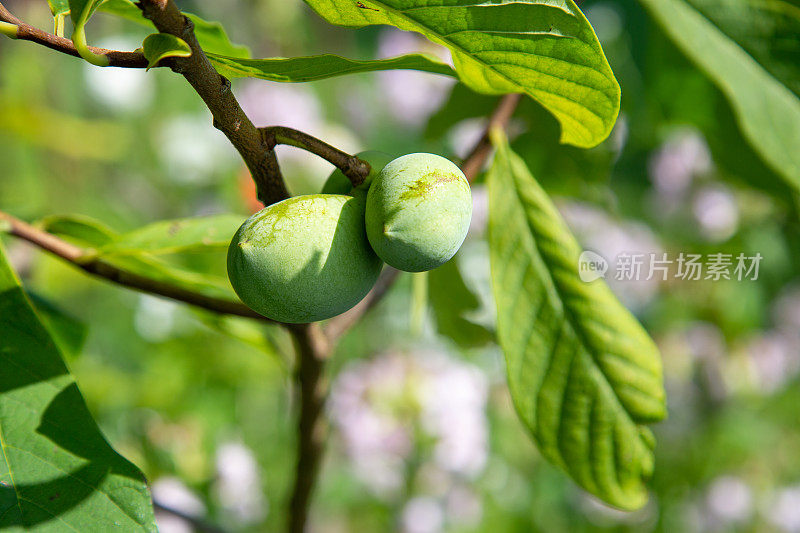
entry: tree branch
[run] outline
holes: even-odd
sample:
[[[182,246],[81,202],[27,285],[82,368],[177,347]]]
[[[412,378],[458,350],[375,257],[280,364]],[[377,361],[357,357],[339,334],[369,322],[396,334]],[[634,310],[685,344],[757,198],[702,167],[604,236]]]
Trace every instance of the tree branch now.
[[[354,188],[361,185],[369,174],[371,169],[369,164],[355,156],[346,153],[330,145],[319,139],[301,131],[292,128],[280,126],[271,126],[259,128],[268,146],[273,149],[276,144],[284,144],[300,148],[312,153],[328,161],[340,169],[351,182]]]
[[[503,97],[492,114],[482,136],[476,144],[465,158],[461,166],[462,171],[471,183],[480,172],[491,152],[492,148],[489,136],[490,131],[497,127],[502,129],[506,128],[521,98],[521,94],[508,94]]]
[[[297,430],[297,447],[298,453],[295,474],[295,480],[289,505],[288,528],[289,533],[303,533],[307,524],[310,503],[322,458],[327,431],[327,421],[323,411],[328,391],[328,381],[324,373],[325,363],[333,349],[317,323],[289,327],[295,341],[298,360],[295,379],[299,386],[298,400],[300,409]]]
[[[7,224],[9,234],[29,242],[55,255],[92,275],[106,279],[120,285],[143,292],[162,296],[187,303],[204,309],[219,313],[257,319],[263,321],[280,324],[258,314],[245,305],[236,301],[211,297],[175,286],[168,283],[130,272],[104,261],[91,252],[83,249],[65,241],[52,234],[30,225],[0,210],[0,223]]]
[[[168,63],[172,70],[183,75],[202,99],[212,113],[214,126],[224,133],[243,158],[256,184],[258,199],[266,205],[288,198],[289,194],[283,180],[274,150],[269,147],[258,130],[243,111],[231,90],[231,85],[228,79],[218,74],[201,48],[193,31],[194,24],[184,16],[172,0],[141,0],[138,4],[145,17],[152,21],[160,32],[174,35],[184,40],[189,46],[192,52],[189,58],[171,58]]]
[[[16,26],[16,30],[13,34],[9,33],[8,36],[17,39],[31,41],[57,51],[76,57],[80,57],[72,41],[68,39],[46,32],[21,21],[13,15],[0,3],[0,22]],[[95,54],[107,57],[109,61],[109,66],[132,68],[147,68],[148,62],[141,52],[126,52],[88,46],[88,50]]]
[[[498,105],[489,119],[482,136],[471,150],[461,165],[462,171],[470,182],[476,178],[490,154],[492,149],[489,137],[489,132],[496,127],[506,128],[521,98],[520,94],[509,94],[501,98]],[[333,343],[359,321],[362,316],[380,302],[399,275],[399,271],[389,268],[384,271],[376,284],[364,300],[350,310],[328,321],[325,330],[327,338]]]

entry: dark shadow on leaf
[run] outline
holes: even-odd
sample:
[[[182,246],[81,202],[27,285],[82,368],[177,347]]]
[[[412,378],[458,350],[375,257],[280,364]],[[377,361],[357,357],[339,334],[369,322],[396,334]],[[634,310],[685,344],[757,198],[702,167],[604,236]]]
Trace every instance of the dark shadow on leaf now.
[[[15,287],[0,293],[0,317],[4,317],[0,325],[0,394],[12,390],[68,373],[67,369],[60,358],[39,356],[40,353],[56,349],[48,333],[39,321],[33,321],[28,313],[18,313],[19,308],[27,308],[29,304],[21,288]],[[32,349],[39,353],[31,353]]]
[[[94,464],[101,465],[104,470],[140,481],[145,481],[135,466],[119,455],[104,438],[88,410],[76,384],[72,383],[55,396],[43,413],[37,432],[46,437],[63,449]],[[83,431],[74,431],[80,427]]]
[[[97,463],[91,463],[66,475],[47,482],[13,487],[0,484],[0,530],[17,526],[28,528],[52,521],[54,526],[58,524],[58,517],[78,505],[94,493],[95,489],[108,475],[108,469]]]

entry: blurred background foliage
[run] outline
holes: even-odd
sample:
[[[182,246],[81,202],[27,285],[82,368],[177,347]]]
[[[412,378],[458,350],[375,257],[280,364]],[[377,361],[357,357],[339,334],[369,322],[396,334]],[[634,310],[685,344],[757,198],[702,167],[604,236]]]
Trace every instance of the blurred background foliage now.
[[[762,254],[759,281],[615,282],[610,285],[643,322],[663,351],[670,418],[654,428],[658,439],[651,501],[643,510],[625,514],[602,505],[541,459],[515,415],[505,385],[502,355],[493,340],[493,315],[485,238],[485,188],[474,186],[475,214],[470,236],[455,261],[423,278],[404,274],[387,299],[346,336],[331,363],[331,437],[312,516],[312,532],[400,530],[412,533],[490,531],[800,531],[800,255],[797,196],[761,160],[744,138],[722,93],[680,53],[637,3],[630,0],[582,1],[623,90],[621,116],[609,140],[589,151],[558,144],[558,123],[529,99],[521,105],[511,126],[513,146],[556,202],[584,245],[610,258],[621,252]],[[63,349],[91,409],[113,446],[145,471],[157,501],[239,532],[282,528],[294,462],[290,340],[281,330],[217,316],[96,281],[21,243],[8,240],[10,256]],[[218,213],[246,214],[255,208],[252,186],[242,164],[186,81],[167,70],[100,69],[28,43],[1,40],[0,53],[0,208],[31,222],[53,214],[75,213],[95,218],[122,232],[158,220]],[[280,124],[302,129],[348,151],[437,152],[457,160],[475,140],[497,99],[476,94],[451,79],[408,70],[345,77],[296,86],[237,79],[233,88],[256,125]],[[408,33],[373,27],[355,31],[327,25],[298,0],[185,0],[180,7],[223,23],[234,42],[249,45],[255,57],[335,53],[365,59],[423,50],[447,58],[440,49]],[[800,1],[775,1],[774,17],[724,16],[715,21],[781,82],[800,96]],[[294,148],[278,147],[285,175],[294,194],[318,191],[331,166]],[[148,30],[100,13],[89,26],[90,43],[132,51]],[[214,275],[224,275],[223,251],[179,254],[168,259]],[[49,30],[47,3],[17,0],[6,5],[22,19]],[[170,514],[158,513],[161,531],[188,531],[188,526]]]

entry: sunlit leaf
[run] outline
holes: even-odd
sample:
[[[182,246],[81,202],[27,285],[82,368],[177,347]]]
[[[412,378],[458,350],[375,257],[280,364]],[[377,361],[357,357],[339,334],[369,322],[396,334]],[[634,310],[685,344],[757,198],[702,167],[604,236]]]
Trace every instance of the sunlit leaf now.
[[[640,0],[668,35],[683,52],[692,61],[712,80],[728,99],[736,115],[739,126],[751,145],[756,149],[767,164],[793,187],[800,188],[800,119],[800,99],[785,85],[772,75],[737,43],[730,38],[711,20],[684,0]],[[703,5],[708,3],[697,1]]]
[[[578,260],[581,249],[550,200],[519,157],[511,151],[501,133],[495,132],[496,156],[489,174],[490,202],[489,239],[493,289],[497,307],[497,335],[506,359],[509,387],[518,414],[529,429],[543,455],[564,470],[584,488],[612,505],[625,509],[638,509],[648,500],[644,481],[652,475],[654,438],[646,424],[661,420],[666,413],[660,356],[657,347],[634,317],[624,308],[601,279],[586,283],[578,276]]]
[[[45,230],[56,234],[82,247],[94,250],[93,258],[100,259],[133,275],[145,277],[153,281],[165,283],[175,287],[202,294],[206,296],[237,302],[238,300],[227,279],[223,277],[196,271],[164,261],[145,252],[135,252],[128,248],[122,247],[123,254],[104,251],[104,247],[111,248],[120,235],[99,222],[85,217],[68,216],[62,217],[52,217],[45,218],[40,224]],[[201,242],[192,248],[201,247]]]
[[[64,364],[56,345],[34,311],[18,280],[11,270],[0,247],[0,420],[0,529],[16,531],[33,529],[47,531],[156,531],[150,495],[141,472],[112,449],[93,420],[73,378]]]
[[[583,147],[593,147],[608,136],[619,112],[620,89],[590,24],[572,0],[505,0],[488,2],[471,0],[419,2],[412,0],[365,0],[359,3],[348,0],[304,0],[330,23],[356,27],[380,24],[392,25],[402,30],[419,32],[433,42],[449,47],[458,76],[475,91],[493,94],[524,92],[539,102],[558,118],[562,128],[561,142]]]
[[[191,56],[191,49],[187,43],[181,39],[173,35],[164,33],[155,33],[147,36],[144,40],[142,47],[144,56],[148,61],[148,69],[157,65],[162,59],[173,57],[187,57]]]
[[[233,235],[243,222],[243,217],[238,215],[224,214],[220,215],[161,221],[150,224],[129,232],[115,236],[113,241],[102,247],[102,252],[110,254],[152,253],[158,254],[200,250],[212,248],[227,248]]]
[[[241,59],[226,57],[214,54],[208,54],[213,65],[219,73],[230,78],[237,77],[251,77],[280,82],[307,82],[341,75],[386,70],[411,69],[446,75],[455,76],[453,69],[448,65],[422,54],[411,54],[392,58],[376,60],[354,60],[331,54],[289,58]]]

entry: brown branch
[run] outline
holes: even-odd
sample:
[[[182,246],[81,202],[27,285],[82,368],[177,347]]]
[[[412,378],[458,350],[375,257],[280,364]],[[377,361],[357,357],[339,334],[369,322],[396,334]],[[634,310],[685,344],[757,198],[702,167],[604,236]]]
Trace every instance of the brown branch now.
[[[521,98],[521,94],[510,94],[504,96],[501,100],[491,116],[482,136],[476,144],[465,158],[461,166],[462,171],[471,183],[480,172],[492,150],[491,142],[489,136],[490,131],[496,128],[506,128]]]
[[[184,40],[189,46],[192,52],[191,56],[186,58],[169,58],[168,63],[172,70],[183,75],[202,99],[212,113],[214,126],[224,133],[243,158],[256,184],[258,199],[266,205],[288,198],[289,194],[282,178],[275,152],[268,146],[257,129],[243,111],[232,92],[230,81],[217,73],[200,46],[193,30],[193,23],[184,16],[172,0],[142,0],[138,5],[143,12],[145,17],[152,21],[160,32],[174,35]]]
[[[90,250],[85,250],[63,240],[52,234],[30,225],[0,210],[0,222],[8,225],[9,233],[57,256],[90,274],[138,291],[165,297],[218,313],[251,318],[278,324],[256,313],[240,302],[219,298],[211,297],[128,271],[100,259]]]
[[[340,169],[351,182],[354,188],[361,185],[369,174],[371,169],[369,163],[336,148],[315,137],[301,131],[292,128],[280,126],[272,126],[260,128],[265,140],[271,149],[277,144],[283,144],[297,147],[310,152],[328,161]]]
[[[290,501],[287,526],[290,533],[303,533],[307,523],[310,503],[322,458],[327,431],[327,421],[323,412],[328,390],[328,382],[324,372],[326,361],[333,349],[317,323],[289,327],[295,341],[298,360],[295,380],[299,385],[299,403],[300,411],[297,429],[297,456],[294,485]]]
[[[520,94],[509,94],[502,98],[489,120],[482,136],[472,149],[461,165],[462,170],[467,178],[471,182],[476,178],[490,154],[492,148],[488,133],[495,128],[506,128],[521,98]],[[325,330],[327,336],[332,343],[351,328],[367,312],[380,302],[399,275],[399,271],[386,269],[381,276],[373,289],[362,302],[347,312],[332,319],[328,323]]]
[[[63,38],[34,27],[20,20],[13,15],[0,3],[0,22],[4,22],[18,26],[14,37],[17,39],[31,41],[57,51],[76,57],[81,57],[70,39]],[[104,56],[109,59],[109,66],[132,68],[147,68],[148,62],[141,52],[126,52],[88,46],[88,50],[95,54]]]

